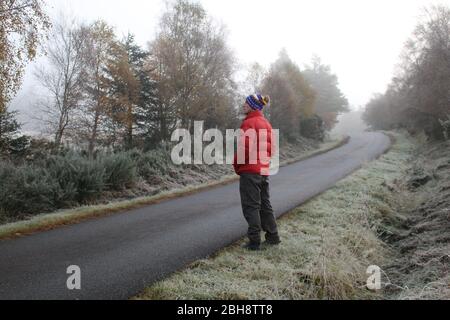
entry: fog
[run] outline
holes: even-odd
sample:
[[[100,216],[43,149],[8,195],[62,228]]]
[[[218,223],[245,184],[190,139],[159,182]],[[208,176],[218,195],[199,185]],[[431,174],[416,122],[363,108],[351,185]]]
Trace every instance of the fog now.
[[[338,119],[338,123],[334,129],[332,130],[330,135],[333,137],[341,137],[347,135],[355,135],[362,132],[367,131],[368,127],[362,119],[362,117],[364,110],[362,107],[361,109],[352,111],[348,113],[341,115]]]
[[[340,87],[348,99],[352,108],[356,110],[367,103],[375,92],[383,92],[393,75],[402,47],[414,28],[422,8],[429,5],[450,2],[439,0],[395,0],[366,1],[350,0],[343,1],[321,0],[316,1],[266,0],[262,1],[246,0],[212,1],[202,0],[201,3],[210,15],[227,26],[230,44],[243,68],[253,62],[258,62],[267,68],[276,59],[281,49],[286,48],[289,54],[300,66],[310,62],[312,56],[316,54],[321,57],[324,63],[330,65],[333,71],[339,78]],[[136,35],[137,42],[145,46],[154,36],[160,16],[166,5],[165,1],[155,0],[144,1],[138,0],[48,0],[50,15],[54,18],[61,12],[75,17],[81,21],[92,21],[96,19],[103,19],[115,27],[119,35],[130,32]],[[41,63],[39,59],[28,67],[22,89],[12,103],[12,108],[20,111],[19,119],[24,123],[24,130],[36,130],[30,115],[36,114],[36,107],[31,101],[39,92],[33,78],[33,71],[36,65]]]

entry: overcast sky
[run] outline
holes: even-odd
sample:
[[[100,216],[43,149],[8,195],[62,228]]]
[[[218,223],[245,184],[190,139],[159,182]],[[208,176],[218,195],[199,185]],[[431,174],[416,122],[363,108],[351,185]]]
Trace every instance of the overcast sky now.
[[[209,14],[226,25],[229,32],[229,42],[239,60],[243,63],[258,62],[268,67],[276,58],[281,49],[285,47],[292,59],[301,66],[310,61],[313,54],[319,55],[325,63],[330,65],[334,73],[338,75],[341,89],[348,98],[353,107],[364,106],[375,92],[383,92],[391,79],[403,45],[414,29],[422,8],[431,4],[445,3],[450,5],[450,0],[283,0],[199,0],[206,9]],[[165,7],[164,0],[47,0],[52,15],[62,10],[68,12],[82,20],[90,21],[101,18],[115,26],[119,36],[128,32],[134,33],[138,42],[143,45],[153,39],[158,20]],[[29,70],[24,88],[15,104],[20,105],[33,89]]]

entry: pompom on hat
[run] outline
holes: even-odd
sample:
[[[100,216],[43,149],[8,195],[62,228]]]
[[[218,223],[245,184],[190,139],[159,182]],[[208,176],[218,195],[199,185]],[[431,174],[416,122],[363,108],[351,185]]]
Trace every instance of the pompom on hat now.
[[[255,94],[247,97],[246,100],[247,104],[253,109],[255,110],[262,111],[264,107],[268,106],[270,103],[270,97],[268,96],[263,96],[259,94]]]

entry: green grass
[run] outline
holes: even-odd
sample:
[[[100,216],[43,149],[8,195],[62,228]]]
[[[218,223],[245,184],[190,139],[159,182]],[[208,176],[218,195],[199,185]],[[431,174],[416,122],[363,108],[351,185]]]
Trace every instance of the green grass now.
[[[286,215],[278,223],[283,242],[279,247],[253,253],[240,248],[242,241],[223,250],[212,257],[198,261],[164,280],[153,285],[133,299],[256,299],[383,299],[383,293],[366,290],[366,270],[371,265],[384,266],[395,254],[379,237],[387,232],[386,221],[395,220],[400,209],[409,203],[402,203],[392,191],[391,185],[404,175],[409,165],[409,160],[415,147],[412,140],[401,134],[395,134],[395,143],[390,151],[378,160],[366,165],[360,170],[340,182],[333,188]]]

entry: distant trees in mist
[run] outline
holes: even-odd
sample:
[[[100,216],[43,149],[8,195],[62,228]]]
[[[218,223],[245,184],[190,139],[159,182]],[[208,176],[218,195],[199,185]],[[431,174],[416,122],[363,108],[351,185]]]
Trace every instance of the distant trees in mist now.
[[[405,45],[396,77],[392,81],[385,93],[376,96],[368,103],[364,117],[365,121],[375,129],[407,128],[411,133],[423,131],[432,139],[441,139],[449,136],[450,120],[450,8],[445,6],[434,6],[424,10],[422,18],[412,35]]]
[[[304,122],[318,114],[323,120],[326,128],[331,131],[339,114],[348,111],[348,102],[338,87],[337,77],[316,58],[304,71],[297,66],[284,50],[268,70],[257,64],[249,68],[246,80],[238,83],[236,75],[239,65],[227,42],[225,27],[211,19],[200,4],[182,0],[175,1],[163,14],[154,38],[145,49],[137,44],[132,34],[119,39],[113,27],[100,20],[89,24],[76,22],[63,17],[54,22],[51,28],[42,9],[43,0],[17,1],[0,0],[0,59],[2,63],[0,90],[0,141],[5,150],[9,148],[6,144],[19,131],[19,126],[6,107],[19,86],[26,61],[34,58],[37,45],[42,43],[46,53],[46,63],[34,73],[45,93],[43,97],[36,97],[36,116],[52,136],[55,151],[67,143],[86,151],[91,158],[98,148],[113,150],[152,149],[169,140],[173,130],[179,127],[192,129],[194,121],[205,121],[205,128],[236,128],[239,124],[238,112],[245,96],[258,91],[271,96],[272,104],[265,112],[284,138],[295,140],[310,126]],[[25,6],[10,7],[12,3]],[[18,24],[17,28],[11,28],[11,24]],[[23,30],[32,30],[31,35]],[[9,128],[8,139],[5,128]]]
[[[277,61],[271,65],[270,69],[262,81],[261,89],[266,94],[270,95],[272,107],[267,109],[268,114],[275,128],[283,128],[284,135],[290,140],[294,139],[299,135],[301,120],[313,116],[315,109],[316,93],[306,81],[299,68],[290,58],[284,49],[280,54]]]

